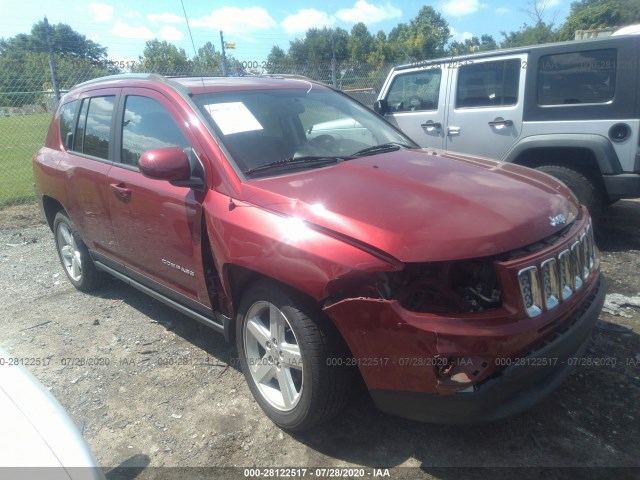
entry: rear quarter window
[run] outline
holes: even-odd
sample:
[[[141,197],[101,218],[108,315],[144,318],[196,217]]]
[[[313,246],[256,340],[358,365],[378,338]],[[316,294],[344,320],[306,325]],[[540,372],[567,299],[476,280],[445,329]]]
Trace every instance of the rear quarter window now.
[[[540,57],[538,64],[538,90],[537,94],[538,104],[542,106],[605,103],[610,101],[614,98],[616,83],[617,49],[602,49],[596,50],[549,55]]]
[[[71,134],[73,130],[74,117],[76,108],[77,101],[73,101],[65,104],[60,108],[59,119],[60,139],[65,148],[70,148],[71,144]]]

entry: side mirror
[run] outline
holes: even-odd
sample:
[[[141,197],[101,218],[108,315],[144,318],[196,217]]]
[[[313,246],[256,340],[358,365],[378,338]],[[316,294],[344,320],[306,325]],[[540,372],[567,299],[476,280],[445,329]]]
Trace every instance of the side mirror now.
[[[189,179],[191,175],[191,166],[188,157],[182,148],[178,147],[168,147],[149,150],[143,153],[138,161],[138,165],[143,175],[149,178],[160,180],[174,181],[185,180]]]
[[[378,114],[384,116],[389,110],[387,101],[383,99],[384,100],[379,100],[375,102],[373,106],[373,110]]]

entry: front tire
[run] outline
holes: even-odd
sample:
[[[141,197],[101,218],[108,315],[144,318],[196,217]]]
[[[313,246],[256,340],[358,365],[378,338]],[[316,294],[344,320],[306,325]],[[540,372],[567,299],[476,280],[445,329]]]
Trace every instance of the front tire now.
[[[71,221],[66,214],[62,212],[58,212],[54,219],[53,229],[56,247],[60,261],[70,282],[80,291],[89,291],[94,289],[103,283],[103,275],[96,268],[86,246]]]
[[[603,199],[601,194],[596,186],[588,177],[577,171],[563,166],[551,165],[544,165],[536,168],[556,178],[564,183],[575,195],[580,203],[587,207],[594,222],[598,220],[601,214],[603,207]]]
[[[298,293],[271,282],[260,281],[250,286],[242,299],[236,321],[236,340],[240,363],[247,382],[254,397],[267,416],[280,427],[292,431],[301,431],[327,421],[341,410],[348,400],[354,368],[348,365],[346,350],[337,332],[327,317],[322,314],[313,303]]]

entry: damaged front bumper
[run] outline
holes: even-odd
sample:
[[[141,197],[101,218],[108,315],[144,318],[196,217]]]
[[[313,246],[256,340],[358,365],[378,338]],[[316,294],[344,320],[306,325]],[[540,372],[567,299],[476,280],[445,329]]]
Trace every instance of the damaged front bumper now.
[[[595,273],[579,299],[562,315],[554,318],[526,318],[514,321],[514,311],[488,312],[467,318],[448,319],[406,311],[394,301],[367,299],[350,299],[327,307],[325,311],[332,319],[349,345],[374,401],[380,410],[398,416],[427,422],[448,424],[485,422],[509,416],[533,406],[561,384],[584,351],[601,310],[605,294],[604,283],[599,274]]]

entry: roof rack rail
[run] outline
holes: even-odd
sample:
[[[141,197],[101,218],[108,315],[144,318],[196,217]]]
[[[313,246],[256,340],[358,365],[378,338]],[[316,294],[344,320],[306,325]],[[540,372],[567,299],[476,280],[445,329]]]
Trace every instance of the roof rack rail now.
[[[73,88],[82,87],[93,84],[97,83],[111,80],[128,79],[153,79],[159,81],[166,81],[167,77],[165,76],[153,73],[125,73],[123,74],[117,74],[104,76],[95,78],[75,85]]]
[[[251,76],[258,77],[277,78],[292,79],[296,79],[310,81],[314,81],[314,80],[306,76],[297,74],[260,74],[256,75],[249,75]]]

